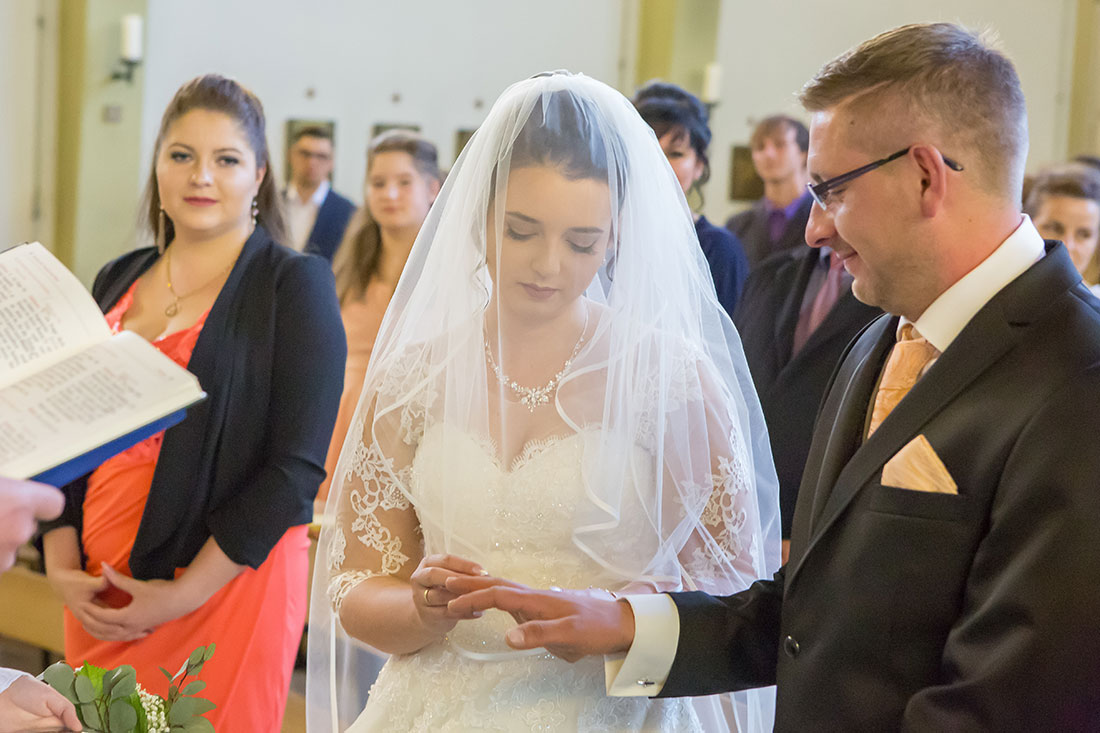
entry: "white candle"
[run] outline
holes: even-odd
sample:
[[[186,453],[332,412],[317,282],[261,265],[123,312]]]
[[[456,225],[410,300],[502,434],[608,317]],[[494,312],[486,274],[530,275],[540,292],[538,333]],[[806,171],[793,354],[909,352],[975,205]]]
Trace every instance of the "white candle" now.
[[[716,62],[711,62],[706,65],[704,75],[704,80],[702,92],[702,101],[709,103],[718,101],[721,94],[721,66]]]
[[[121,58],[130,61],[140,61],[142,57],[142,43],[143,19],[141,15],[135,14],[127,14],[122,17],[121,28]]]

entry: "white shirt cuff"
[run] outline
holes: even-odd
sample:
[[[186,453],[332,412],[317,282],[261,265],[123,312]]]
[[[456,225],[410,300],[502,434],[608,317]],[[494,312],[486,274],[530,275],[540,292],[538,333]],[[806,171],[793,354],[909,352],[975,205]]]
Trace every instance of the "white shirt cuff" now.
[[[23,676],[31,676],[26,673],[18,670],[0,667],[0,692],[2,692],[8,688],[13,682]]]
[[[645,594],[623,596],[632,607],[635,623],[635,634],[633,642],[627,654],[605,655],[605,683],[608,696],[654,696],[660,693],[670,671],[677,649],[679,633],[679,617],[675,604],[667,594]]]

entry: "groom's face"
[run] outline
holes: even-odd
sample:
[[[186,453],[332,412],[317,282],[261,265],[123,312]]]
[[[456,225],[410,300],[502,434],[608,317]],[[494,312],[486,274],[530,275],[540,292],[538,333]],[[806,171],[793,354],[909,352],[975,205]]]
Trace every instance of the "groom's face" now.
[[[589,178],[569,179],[553,166],[530,166],[510,170],[503,203],[502,222],[499,240],[496,235],[496,216],[490,211],[487,261],[502,307],[522,317],[549,318],[559,314],[575,302],[592,282],[605,258],[612,225],[610,194],[606,182]]]

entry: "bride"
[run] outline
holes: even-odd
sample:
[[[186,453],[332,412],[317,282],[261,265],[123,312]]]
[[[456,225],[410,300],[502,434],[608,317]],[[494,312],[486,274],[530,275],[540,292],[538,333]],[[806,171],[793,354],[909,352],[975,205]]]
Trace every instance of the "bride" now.
[[[514,652],[502,640],[514,621],[498,611],[463,619],[448,611],[447,577],[492,573],[537,587],[587,588],[597,594],[695,589],[728,594],[777,569],[779,552],[776,482],[760,411],[734,328],[718,303],[683,194],[653,134],[623,95],[590,78],[559,72],[521,81],[504,92],[460,157],[425,222],[381,327],[355,420],[336,469],[318,552],[310,626],[309,715],[310,731],[471,730],[771,730],[769,690],[693,699],[607,698],[603,666],[591,659],[570,665],[546,653]],[[361,694],[372,672],[362,660],[363,647],[390,655],[362,707]]]

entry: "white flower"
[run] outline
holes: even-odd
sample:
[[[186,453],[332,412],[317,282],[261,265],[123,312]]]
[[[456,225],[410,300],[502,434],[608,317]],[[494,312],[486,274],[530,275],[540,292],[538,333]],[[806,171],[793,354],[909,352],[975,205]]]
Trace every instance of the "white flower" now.
[[[167,719],[166,713],[165,700],[159,696],[147,692],[138,684],[139,696],[148,721],[148,733],[169,733],[170,729]]]

